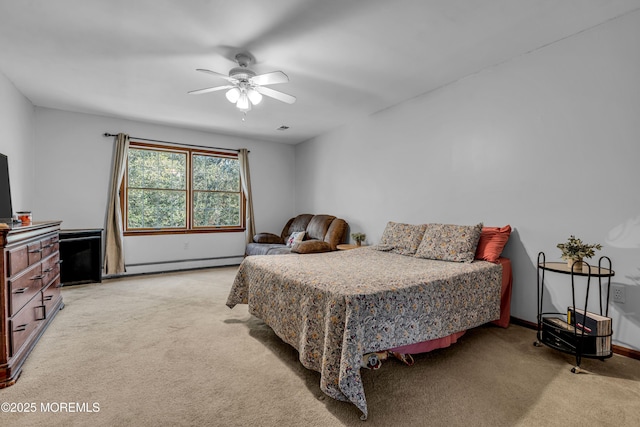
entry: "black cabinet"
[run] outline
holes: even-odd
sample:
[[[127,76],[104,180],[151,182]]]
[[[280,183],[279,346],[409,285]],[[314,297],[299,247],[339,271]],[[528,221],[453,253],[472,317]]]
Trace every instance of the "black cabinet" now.
[[[70,230],[61,230],[59,243],[61,263],[60,267],[61,279],[63,286],[73,285],[87,283],[98,283],[102,281],[102,229],[74,229]]]

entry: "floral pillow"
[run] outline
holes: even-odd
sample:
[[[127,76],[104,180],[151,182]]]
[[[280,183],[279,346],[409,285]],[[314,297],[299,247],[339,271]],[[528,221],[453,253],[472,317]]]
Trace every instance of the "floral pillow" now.
[[[460,262],[473,262],[483,226],[481,223],[474,226],[470,226],[447,224],[428,224],[421,243],[415,254],[416,257],[429,259]]]
[[[289,237],[286,242],[285,241],[287,247],[292,247],[295,243],[303,241],[305,235],[305,231],[300,231],[302,232],[293,232]]]
[[[391,252],[403,255],[414,255],[421,241],[427,225],[415,225],[399,223],[389,221],[386,227],[379,243],[374,249]]]

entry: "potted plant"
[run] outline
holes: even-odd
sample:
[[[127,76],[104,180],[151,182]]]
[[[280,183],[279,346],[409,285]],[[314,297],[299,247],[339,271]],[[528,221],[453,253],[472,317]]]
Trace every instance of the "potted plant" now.
[[[354,241],[355,241],[357,246],[361,246],[362,242],[366,239],[366,234],[357,232],[359,233],[352,233],[351,236]]]
[[[601,244],[589,244],[583,243],[581,239],[577,238],[572,234],[565,243],[560,243],[556,246],[563,252],[561,258],[567,262],[569,269],[573,269],[573,264],[577,262],[582,262],[584,258],[592,258],[595,254],[595,250],[599,250],[602,249]]]

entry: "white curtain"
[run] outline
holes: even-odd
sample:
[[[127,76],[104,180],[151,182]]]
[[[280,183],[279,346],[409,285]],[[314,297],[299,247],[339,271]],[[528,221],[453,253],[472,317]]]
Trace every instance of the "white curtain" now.
[[[108,199],[105,239],[104,271],[106,275],[117,274],[125,272],[125,266],[123,244],[123,225],[120,198],[120,189],[125,170],[129,146],[129,136],[120,132],[116,137],[115,143],[113,167],[109,200]]]
[[[245,232],[246,242],[251,243],[255,234],[254,223],[254,218],[252,198],[251,190],[250,173],[248,154],[249,153],[247,149],[240,149],[239,152],[240,169],[242,188],[246,201],[246,209],[245,216],[246,228]]]

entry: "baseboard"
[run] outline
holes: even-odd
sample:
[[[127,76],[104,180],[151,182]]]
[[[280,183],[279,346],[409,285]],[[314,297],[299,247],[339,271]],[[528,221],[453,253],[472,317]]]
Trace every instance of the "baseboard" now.
[[[638,360],[640,360],[640,351],[612,344],[612,349],[614,353]]]
[[[633,359],[640,360],[640,351],[620,346],[613,344],[612,347],[613,353],[628,357]],[[537,323],[532,322],[514,317],[512,316],[510,319],[511,323],[519,325],[530,329],[537,330]]]
[[[151,275],[159,275],[171,273],[175,273],[193,271],[198,270],[211,269],[231,267],[235,267],[239,266],[239,263],[231,263],[229,264],[224,264],[211,266],[193,267],[177,269],[169,269],[165,270],[144,272],[128,273],[115,274],[103,276],[103,280],[134,277],[136,276]]]
[[[125,266],[125,272],[115,274],[103,275],[102,280],[126,277],[130,277],[139,275],[171,273],[175,272],[240,265],[245,255],[232,255],[228,256],[201,258],[183,259],[162,261],[158,261],[135,263],[127,263]]]

